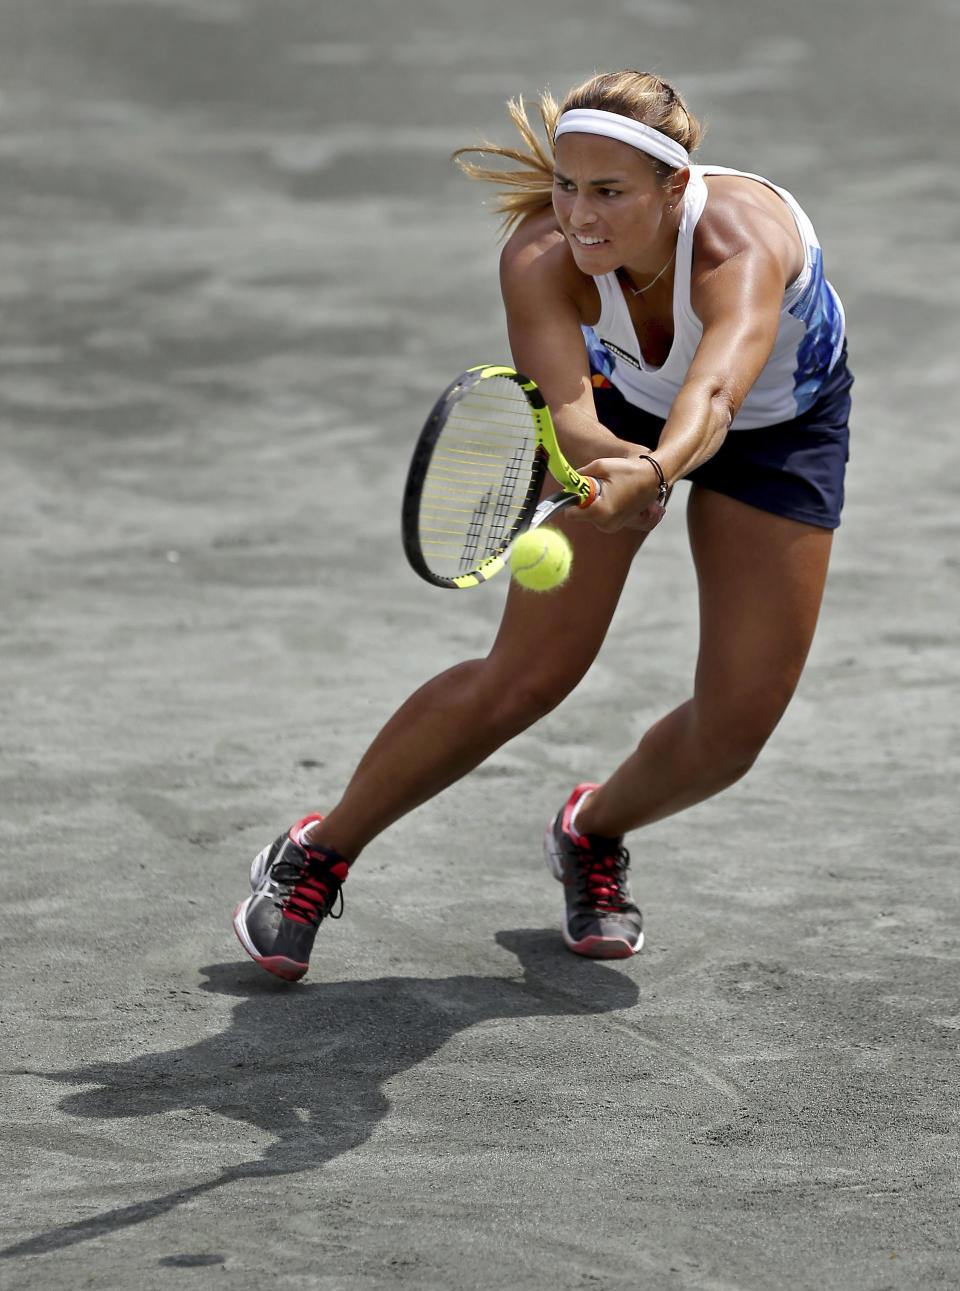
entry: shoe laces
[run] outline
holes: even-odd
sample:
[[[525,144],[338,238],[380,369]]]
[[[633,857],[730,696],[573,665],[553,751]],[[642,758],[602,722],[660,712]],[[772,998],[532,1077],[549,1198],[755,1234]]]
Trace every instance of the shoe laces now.
[[[317,928],[324,917],[339,919],[343,913],[342,883],[347,871],[346,863],[340,857],[302,853],[303,858],[285,858],[274,866],[272,876],[279,885],[289,888],[275,904],[283,910],[285,917]],[[339,897],[339,909],[333,907]]]
[[[580,892],[594,908],[612,913],[633,907],[628,890],[626,874],[630,859],[628,850],[617,841],[590,837],[586,846],[582,847],[580,864],[578,868],[577,883]]]

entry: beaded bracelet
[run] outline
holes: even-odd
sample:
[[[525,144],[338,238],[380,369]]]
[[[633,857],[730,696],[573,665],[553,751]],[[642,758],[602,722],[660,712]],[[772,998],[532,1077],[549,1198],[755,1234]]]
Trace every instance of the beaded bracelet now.
[[[649,454],[640,454],[638,460],[645,460],[650,462],[655,469],[659,482],[659,487],[657,501],[662,507],[666,506],[669,491],[662,468],[656,458]]]

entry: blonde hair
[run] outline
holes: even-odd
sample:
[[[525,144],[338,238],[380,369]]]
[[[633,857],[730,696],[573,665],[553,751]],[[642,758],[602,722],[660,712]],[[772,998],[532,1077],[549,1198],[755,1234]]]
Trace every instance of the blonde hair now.
[[[507,107],[524,147],[511,148],[484,140],[473,146],[457,149],[452,156],[467,176],[500,185],[494,209],[504,217],[502,229],[504,236],[523,220],[551,205],[554,167],[554,135],[559,117],[566,111],[585,108],[604,110],[630,117],[666,134],[691,152],[700,144],[705,128],[689,112],[683,100],[669,83],[655,75],[630,70],[599,74],[570,91],[560,106],[548,91],[535,102],[547,139],[546,146],[539,138],[522,97],[509,100]],[[470,153],[515,163],[521,169],[509,169],[464,159]],[[663,181],[673,172],[665,163],[649,159]]]

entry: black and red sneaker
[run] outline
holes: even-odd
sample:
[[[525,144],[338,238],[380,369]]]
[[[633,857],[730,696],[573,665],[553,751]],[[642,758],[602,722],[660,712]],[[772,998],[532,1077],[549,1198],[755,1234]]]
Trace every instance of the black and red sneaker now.
[[[310,954],[320,922],[326,917],[339,918],[342,911],[341,885],[348,875],[348,861],[331,849],[307,846],[299,842],[302,830],[323,817],[315,814],[301,819],[285,834],[259,853],[251,865],[250,880],[254,894],[238,905],[232,918],[236,934],[247,953],[268,972],[287,980],[298,980],[307,972]],[[341,902],[340,910],[334,914],[333,907],[339,895]]]
[[[626,958],[637,952],[643,944],[642,914],[632,899],[627,873],[630,859],[621,836],[612,838],[580,834],[575,829],[575,813],[585,795],[599,787],[594,784],[580,784],[545,832],[544,846],[547,863],[552,873],[565,886],[564,942],[570,950],[591,958]]]

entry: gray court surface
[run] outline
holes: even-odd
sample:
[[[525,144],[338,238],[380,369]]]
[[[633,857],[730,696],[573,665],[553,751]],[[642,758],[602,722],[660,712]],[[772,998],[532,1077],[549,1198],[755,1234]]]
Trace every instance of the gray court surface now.
[[[3,1204],[0,1282],[9,1288],[570,1289],[627,1287],[690,1291],[922,1291],[959,1285],[958,1164],[957,592],[960,479],[957,427],[958,0],[673,0],[444,4],[436,0],[3,0],[0,4],[0,453]],[[648,947],[629,964],[581,962],[559,942],[560,892],[541,862],[540,831],[576,780],[608,773],[652,719],[688,694],[697,617],[680,494],[638,563],[604,654],[576,696],[473,776],[374,843],[346,887],[346,917],[323,928],[309,977],[295,987],[272,981],[244,957],[229,926],[253,854],[300,813],[329,803],[392,708],[436,669],[487,648],[504,588],[446,594],[417,581],[399,550],[399,500],[410,443],[437,389],[468,363],[508,358],[496,282],[496,221],[447,155],[480,134],[507,135],[503,99],[627,64],[670,75],[710,123],[702,158],[762,172],[797,193],[815,221],[848,312],[856,410],[848,502],[817,642],[797,698],[754,773],[728,794],[631,839]]]

